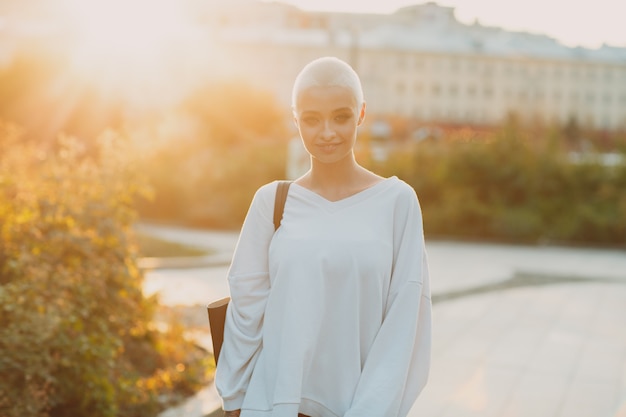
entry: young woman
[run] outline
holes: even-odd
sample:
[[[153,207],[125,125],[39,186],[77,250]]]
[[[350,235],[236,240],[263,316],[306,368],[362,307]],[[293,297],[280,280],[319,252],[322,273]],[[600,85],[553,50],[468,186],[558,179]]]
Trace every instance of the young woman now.
[[[216,374],[216,383],[227,416],[256,417],[387,417],[406,416],[426,382],[429,369],[431,336],[431,300],[420,207],[414,190],[396,177],[383,178],[360,166],[353,155],[358,127],[364,120],[366,107],[359,77],[349,65],[337,58],[327,57],[310,62],[296,78],[293,90],[293,108],[294,120],[311,161],[311,169],[290,186],[280,228],[274,232],[273,209],[277,182],[269,183],[257,190],[244,223],[229,272],[231,299],[227,314],[224,341]]]

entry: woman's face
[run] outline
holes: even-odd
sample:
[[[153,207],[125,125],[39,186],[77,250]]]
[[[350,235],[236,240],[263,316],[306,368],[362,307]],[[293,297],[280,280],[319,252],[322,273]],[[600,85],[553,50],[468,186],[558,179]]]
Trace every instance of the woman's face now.
[[[294,119],[305,147],[310,155],[316,160],[323,163],[333,163],[341,161],[347,158],[352,158],[354,145],[356,140],[357,128],[363,121],[365,110],[365,105],[358,109],[352,92],[348,87],[332,86],[311,87],[302,91],[297,100]]]

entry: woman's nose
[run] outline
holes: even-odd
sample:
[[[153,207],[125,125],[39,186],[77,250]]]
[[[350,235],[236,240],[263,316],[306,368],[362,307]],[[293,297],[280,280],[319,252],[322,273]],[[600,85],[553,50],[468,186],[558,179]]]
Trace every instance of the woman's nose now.
[[[322,134],[322,138],[325,140],[330,140],[334,138],[335,134],[335,132],[329,120],[324,123]]]

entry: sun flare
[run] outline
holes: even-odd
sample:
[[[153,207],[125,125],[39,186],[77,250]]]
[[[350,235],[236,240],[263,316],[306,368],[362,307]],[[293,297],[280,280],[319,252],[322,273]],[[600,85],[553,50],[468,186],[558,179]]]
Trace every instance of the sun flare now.
[[[72,67],[77,76],[110,92],[123,91],[128,95],[145,95],[146,91],[159,89],[159,95],[164,99],[168,94],[167,81],[177,75],[172,73],[194,54],[189,49],[191,24],[184,10],[176,0],[66,0],[68,13],[75,35],[71,53]]]

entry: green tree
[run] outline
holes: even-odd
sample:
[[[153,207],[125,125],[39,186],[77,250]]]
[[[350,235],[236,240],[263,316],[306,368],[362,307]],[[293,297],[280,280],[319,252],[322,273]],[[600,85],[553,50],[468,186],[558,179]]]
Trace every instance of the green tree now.
[[[380,170],[385,175],[397,174],[416,188],[423,208],[426,233],[430,236],[445,236],[455,238],[501,240],[519,242],[551,242],[555,243],[622,245],[626,243],[626,159],[614,166],[603,163],[600,153],[587,152],[581,160],[571,159],[569,136],[562,136],[555,127],[527,129],[513,118],[489,135],[473,138],[451,135],[439,141],[426,141],[419,144],[410,152],[399,151]]]
[[[255,190],[264,183],[284,177],[286,162],[286,143],[289,138],[287,127],[289,112],[279,106],[271,94],[243,83],[223,82],[198,89],[184,104],[180,113],[190,121],[194,128],[188,136],[172,138],[156,149],[144,161],[144,170],[148,175],[155,192],[155,200],[139,202],[139,210],[143,217],[202,226],[225,228],[236,228],[240,226]]]
[[[207,379],[206,355],[184,339],[180,327],[174,326],[167,335],[158,331],[152,322],[157,300],[144,298],[142,291],[142,275],[136,265],[136,251],[131,228],[135,218],[133,206],[135,196],[143,190],[141,177],[128,158],[130,154],[118,134],[106,133],[99,138],[96,152],[88,152],[85,145],[71,137],[60,137],[54,148],[47,148],[21,141],[17,130],[4,126],[0,134],[0,368],[0,415],[8,417],[51,416],[129,417],[153,415],[168,402],[160,402],[159,397],[173,399],[173,392],[190,393]]]

